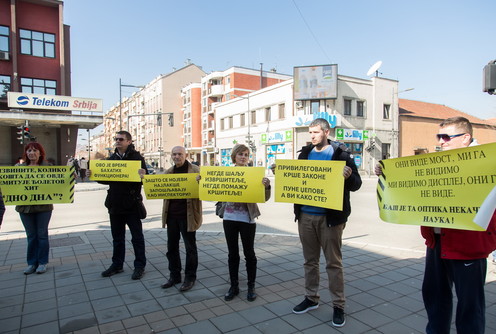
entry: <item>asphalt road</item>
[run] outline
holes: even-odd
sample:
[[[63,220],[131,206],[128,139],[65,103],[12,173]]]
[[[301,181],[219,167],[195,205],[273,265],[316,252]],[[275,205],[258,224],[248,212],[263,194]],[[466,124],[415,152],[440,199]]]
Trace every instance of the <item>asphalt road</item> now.
[[[364,177],[362,188],[358,191],[352,194],[352,212],[344,232],[344,240],[357,246],[370,244],[377,245],[387,248],[396,248],[400,251],[415,251],[424,252],[425,248],[418,226],[407,226],[385,223],[380,220],[375,194],[377,178],[373,177]],[[51,235],[79,231],[105,229],[109,229],[108,213],[103,204],[106,194],[105,186],[94,184],[81,184],[79,190],[75,195],[75,202],[71,204],[56,204],[49,227]],[[266,203],[258,205],[262,214],[257,223],[257,232],[297,235],[297,225],[294,221],[293,208],[292,204],[284,203],[275,203],[273,197]],[[0,232],[0,236],[5,235],[17,234],[24,235],[24,230],[18,215],[13,206],[8,206]],[[144,229],[161,228],[161,218],[162,200],[144,200],[149,215],[144,221]],[[222,221],[215,215],[214,203],[203,201],[204,223],[200,230],[209,231],[222,231]]]

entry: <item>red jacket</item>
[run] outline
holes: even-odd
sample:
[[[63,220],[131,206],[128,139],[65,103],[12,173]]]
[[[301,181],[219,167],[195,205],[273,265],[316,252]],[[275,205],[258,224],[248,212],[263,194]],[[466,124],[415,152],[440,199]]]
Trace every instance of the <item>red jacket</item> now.
[[[441,258],[446,259],[467,260],[487,258],[490,253],[496,249],[496,211],[492,217],[488,227],[486,231],[473,231],[441,228]],[[434,248],[435,246],[434,228],[432,227],[421,226],[421,234],[426,240],[425,244],[430,248]]]

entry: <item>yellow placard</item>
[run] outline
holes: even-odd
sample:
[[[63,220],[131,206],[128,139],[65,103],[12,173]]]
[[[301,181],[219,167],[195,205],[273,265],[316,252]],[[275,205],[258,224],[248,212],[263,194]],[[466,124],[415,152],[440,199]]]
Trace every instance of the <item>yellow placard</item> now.
[[[182,173],[178,174],[144,175],[143,186],[145,193],[147,199],[176,199],[199,198],[199,186],[196,180],[198,173]]]
[[[379,179],[377,190],[377,198],[380,210],[380,216],[383,221],[400,224],[418,225],[469,230],[485,230],[487,224],[478,225],[473,221],[485,199],[495,202],[494,195],[490,200],[488,196],[494,188],[496,183],[496,143],[488,144],[415,156],[385,160],[381,161],[383,174]],[[491,209],[494,213],[494,202]],[[492,213],[486,216],[491,217]]]
[[[2,190],[5,205],[33,205],[63,203],[72,203],[74,200],[74,185],[75,183],[73,166],[16,166],[12,167],[0,167],[0,187]]]
[[[141,167],[141,161],[137,160],[91,160],[89,167],[91,171],[90,180],[95,181],[111,181],[134,182],[141,182],[141,178],[139,175],[138,171]]]
[[[265,188],[262,182],[265,171],[264,167],[215,167],[205,166],[200,169],[201,180],[200,181],[199,196],[200,200],[213,201],[251,203],[261,203],[265,202]]]
[[[343,198],[344,184],[343,169],[345,165],[344,161],[301,160],[290,160],[278,159],[276,164],[275,181],[275,201],[308,205],[338,210],[343,211]]]

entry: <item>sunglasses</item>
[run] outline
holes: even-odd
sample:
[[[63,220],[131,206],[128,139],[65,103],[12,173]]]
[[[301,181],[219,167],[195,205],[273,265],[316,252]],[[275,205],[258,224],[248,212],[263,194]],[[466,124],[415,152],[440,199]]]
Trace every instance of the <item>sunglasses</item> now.
[[[437,134],[436,136],[438,141],[442,139],[444,142],[448,142],[453,138],[455,138],[463,135],[466,133],[461,133],[459,134],[454,135],[442,134]]]
[[[126,138],[119,137],[115,137],[114,140],[117,141],[124,141],[125,139]]]

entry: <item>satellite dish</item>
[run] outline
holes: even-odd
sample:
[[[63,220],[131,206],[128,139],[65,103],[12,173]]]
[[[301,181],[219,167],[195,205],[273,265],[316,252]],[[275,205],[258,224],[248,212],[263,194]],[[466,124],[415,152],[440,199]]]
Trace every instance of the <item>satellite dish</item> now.
[[[378,70],[381,66],[382,65],[382,61],[378,61],[373,65],[371,66],[367,73],[367,76],[371,76],[375,71],[376,76],[378,76]]]

